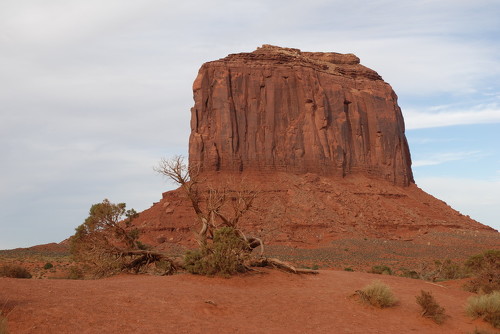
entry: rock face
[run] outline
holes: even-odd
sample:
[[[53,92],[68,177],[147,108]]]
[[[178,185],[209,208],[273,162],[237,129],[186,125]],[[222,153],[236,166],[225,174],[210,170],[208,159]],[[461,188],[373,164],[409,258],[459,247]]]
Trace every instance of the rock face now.
[[[404,124],[396,95],[377,73],[361,65],[357,56],[332,53],[311,53],[269,46],[265,46],[253,52],[233,55],[203,65],[194,84],[194,105],[192,112],[189,158],[191,164],[201,164],[205,190],[223,188],[229,193],[241,190],[240,185],[260,191],[252,209],[239,220],[238,228],[250,235],[261,238],[267,244],[291,245],[295,247],[329,245],[332,240],[355,238],[394,238],[400,240],[420,239],[432,235],[444,245],[450,240],[458,244],[475,239],[478,232],[491,233],[494,240],[498,240],[498,233],[451,208],[445,203],[422,191],[413,181],[410,156],[404,132]],[[196,244],[193,231],[199,230],[198,218],[182,188],[164,193],[160,201],[141,213],[131,224],[141,231],[141,242],[167,249],[181,245],[192,246]]]
[[[193,86],[195,104],[192,110],[189,156],[191,164],[200,164],[203,171],[287,171],[297,173],[313,173],[345,176],[349,174],[362,173],[390,181],[398,185],[407,186],[413,182],[410,153],[405,135],[404,121],[394,91],[376,72],[361,65],[359,59],[351,54],[302,52],[298,50],[265,45],[251,53],[232,54],[223,59],[203,64]]]

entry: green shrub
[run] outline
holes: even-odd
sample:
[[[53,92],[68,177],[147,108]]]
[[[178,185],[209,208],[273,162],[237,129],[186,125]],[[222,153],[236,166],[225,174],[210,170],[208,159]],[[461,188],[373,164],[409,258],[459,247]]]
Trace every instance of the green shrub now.
[[[466,309],[468,315],[474,318],[481,318],[485,321],[491,324],[496,328],[500,328],[500,291],[496,291],[489,294],[470,297]]]
[[[216,230],[214,234],[213,243],[207,244],[199,250],[188,251],[185,255],[184,262],[185,267],[190,273],[211,276],[215,275],[228,276],[245,271],[245,267],[243,263],[248,256],[249,252],[248,243],[242,239],[236,230],[230,227],[223,227]]]
[[[143,250],[146,246],[137,241],[140,233],[138,229],[132,229],[125,227],[136,215],[133,210],[126,210],[126,203],[113,204],[107,198],[102,201],[103,202],[92,205],[89,211],[89,215],[84,222],[75,229],[75,234],[69,239],[70,251],[74,260],[89,268],[85,271],[92,274],[96,278],[112,275],[125,270],[137,270],[140,268],[131,268],[130,266],[135,260],[131,260],[133,256],[129,251]],[[123,225],[123,218],[125,214],[128,220]],[[137,257],[143,256],[140,253]]]
[[[490,293],[496,290],[500,290],[500,250],[489,250],[480,254],[472,256],[465,262],[465,266],[474,276],[465,286],[466,289],[472,292],[477,292]]]
[[[420,277],[420,276],[415,270],[411,270],[404,268],[400,268],[401,273],[400,276],[408,278],[417,279],[421,278]]]
[[[350,267],[346,267],[345,269],[344,267],[344,271],[353,272],[354,272],[354,269]]]
[[[24,278],[28,279],[32,277],[28,270],[21,266],[17,265],[13,265],[7,264],[9,265],[4,265],[0,267],[0,277],[20,278]]]
[[[377,274],[392,275],[392,271],[390,267],[383,265],[375,265],[377,266],[373,266],[369,272],[372,273]]]
[[[47,270],[53,268],[53,265],[49,262],[47,263],[43,266],[43,269]]]
[[[500,250],[487,250],[482,253],[472,256],[465,262],[465,266],[470,269],[476,272],[490,266],[490,265],[494,264],[498,265],[500,260]]]
[[[428,292],[421,290],[420,296],[416,296],[416,301],[420,306],[422,310],[421,316],[431,319],[438,324],[442,324],[446,318],[445,309],[439,305],[435,299],[430,292]]]
[[[184,260],[184,266],[189,273],[196,274],[205,274],[205,268],[204,270],[206,260],[204,259],[209,255],[208,252],[198,249],[196,250],[189,250],[185,253]]]
[[[392,306],[396,304],[397,300],[393,294],[390,288],[385,284],[377,280],[360,290],[355,291],[360,297],[363,302],[367,303],[376,307],[383,308]]]

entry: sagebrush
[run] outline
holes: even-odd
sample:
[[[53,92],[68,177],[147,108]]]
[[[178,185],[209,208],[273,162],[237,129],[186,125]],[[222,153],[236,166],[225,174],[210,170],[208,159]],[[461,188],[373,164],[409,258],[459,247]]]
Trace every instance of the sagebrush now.
[[[390,287],[380,281],[375,281],[370,284],[361,290],[357,290],[356,292],[360,297],[363,302],[367,303],[376,307],[383,308],[394,306],[397,302],[397,300],[390,288]]]
[[[468,315],[474,318],[481,318],[492,325],[496,328],[500,328],[500,291],[495,291],[489,294],[470,297],[468,300],[468,303],[466,309]]]
[[[24,279],[28,279],[32,277],[30,273],[27,269],[23,267],[18,265],[7,264],[0,267],[0,277],[20,278]]]
[[[416,296],[416,300],[417,304],[421,307],[422,311],[421,315],[431,319],[438,324],[442,324],[445,320],[447,316],[446,317],[445,309],[439,305],[431,293],[421,290],[421,294],[418,296]]]

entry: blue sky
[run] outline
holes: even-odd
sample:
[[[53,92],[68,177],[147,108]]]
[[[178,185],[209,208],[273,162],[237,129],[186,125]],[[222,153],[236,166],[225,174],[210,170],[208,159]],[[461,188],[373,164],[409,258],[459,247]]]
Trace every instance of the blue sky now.
[[[3,0],[0,4],[0,203],[0,249],[12,248],[63,240],[84,220],[91,205],[107,198],[114,202],[126,202],[129,207],[144,211],[160,198],[163,191],[172,188],[151,170],[161,157],[187,153],[190,110],[193,103],[191,87],[201,63],[234,53],[251,51],[264,43],[299,48],[305,51],[328,51],[357,54],[363,64],[377,71],[396,90],[406,123],[416,181],[421,188],[446,202],[459,211],[500,230],[500,79],[500,2],[477,0],[394,1],[390,0],[359,1],[293,0],[215,1],[106,0],[46,0]]]

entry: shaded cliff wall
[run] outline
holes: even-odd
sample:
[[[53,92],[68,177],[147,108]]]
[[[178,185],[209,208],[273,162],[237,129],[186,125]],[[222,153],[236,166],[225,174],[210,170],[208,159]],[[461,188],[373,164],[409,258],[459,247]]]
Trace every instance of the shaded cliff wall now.
[[[251,53],[236,54],[202,65],[193,86],[195,104],[192,110],[189,154],[190,164],[199,163],[204,171],[287,171],[297,173],[314,173],[343,176],[360,172],[391,181],[395,184],[406,186],[413,182],[410,153],[405,135],[404,122],[394,91],[376,72],[360,65],[358,58],[351,54],[301,52],[301,50],[264,46]]]

